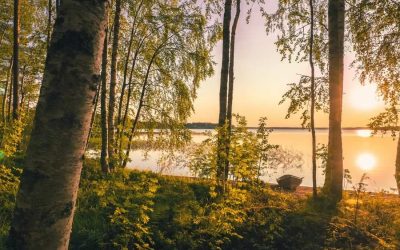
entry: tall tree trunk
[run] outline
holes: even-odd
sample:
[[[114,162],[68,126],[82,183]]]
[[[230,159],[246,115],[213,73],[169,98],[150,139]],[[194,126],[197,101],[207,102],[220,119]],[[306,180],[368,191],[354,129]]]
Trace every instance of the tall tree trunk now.
[[[56,5],[56,16],[58,16],[60,10],[61,4],[61,0],[55,0],[56,2],[55,1]]]
[[[115,130],[114,123],[115,103],[115,99],[117,71],[117,64],[118,50],[119,38],[120,22],[121,4],[121,0],[116,0],[116,7],[115,11],[113,39],[111,61],[110,86],[109,99],[109,103],[108,126],[108,144],[109,166],[112,171],[115,167],[115,155],[114,157],[115,149],[115,141],[114,134]]]
[[[129,137],[125,157],[123,161],[122,167],[125,168],[127,164],[129,157],[129,153],[131,149],[131,146],[132,142],[137,126],[140,117],[142,106],[143,108],[144,99],[148,82],[150,72],[152,65],[158,54],[160,49],[163,48],[161,44],[156,50],[152,56],[152,57],[147,68],[145,78],[143,82],[140,99],[139,100],[138,109],[136,113],[135,118],[133,122]]]
[[[133,74],[136,64],[138,55],[142,46],[143,46],[144,42],[147,37],[146,35],[145,37],[143,37],[138,46],[136,49],[134,57],[132,63],[132,65],[129,78],[128,85],[127,101],[124,113],[122,119],[122,123],[121,130],[119,135],[119,146],[118,150],[119,154],[119,161],[121,165],[122,163],[122,145],[123,133],[124,133],[129,110],[130,102],[132,91],[132,84]]]
[[[19,110],[22,110],[23,108],[23,103],[25,99],[24,84],[26,73],[25,75],[26,71],[26,66],[25,64],[22,68],[21,78],[20,85],[20,97],[21,95],[19,106]]]
[[[7,72],[6,83],[4,91],[4,93],[2,101],[2,116],[3,126],[6,122],[6,110],[7,92],[10,85],[11,88],[11,78],[13,61],[13,57],[11,57],[9,65],[9,68]]]
[[[399,196],[400,194],[400,132],[399,135],[397,149],[396,159],[395,168],[395,177],[397,185]]]
[[[134,31],[134,27],[132,27],[130,35],[130,39],[128,47],[128,51],[126,57],[124,65],[123,80],[121,88],[121,92],[119,101],[117,117],[117,124],[119,125],[121,121],[122,108],[123,104],[124,96],[127,83],[127,78],[129,63],[130,59],[131,49],[133,41]],[[119,133],[119,129],[117,126],[117,136]]]
[[[82,166],[82,159],[89,126],[93,99],[100,80],[100,68],[102,48],[104,39],[108,1],[86,1],[64,0],[53,33],[47,57],[41,91],[36,111],[33,130],[26,154],[24,168],[16,201],[16,205],[9,238],[11,249],[68,249],[68,247]]]
[[[227,93],[228,85],[229,63],[230,37],[230,28],[231,16],[232,0],[225,0],[224,10],[223,27],[223,43],[222,54],[221,77],[220,82],[219,105],[219,117],[218,124],[220,129],[218,139],[217,162],[217,178],[220,180],[224,180],[224,170],[226,162],[226,154],[225,150],[226,140],[227,135],[225,127],[227,112]]]
[[[131,30],[129,42],[128,49],[124,66],[123,81],[121,88],[121,92],[119,101],[117,117],[117,138],[116,142],[118,145],[117,149],[118,155],[118,164],[122,163],[121,162],[121,157],[122,153],[121,150],[122,140],[123,128],[121,128],[121,117],[122,109],[127,81],[128,68],[131,55],[131,51],[133,40],[135,29],[135,25],[136,17],[135,15],[135,20],[133,23]],[[133,70],[133,65],[131,71],[132,72]]]
[[[228,103],[227,106],[227,121],[228,121],[226,149],[226,157],[227,157],[224,171],[225,171],[224,175],[226,181],[229,174],[229,158],[230,146],[232,127],[232,116],[233,98],[234,76],[234,71],[235,49],[235,41],[236,31],[240,15],[240,6],[241,2],[240,0],[236,0],[236,12],[231,32],[230,48],[229,79]]]
[[[49,48],[51,32],[51,30],[52,24],[51,26],[52,20],[52,1],[54,0],[48,0],[48,15],[47,32],[46,45],[47,49]]]
[[[342,146],[341,127],[342,107],[343,85],[343,69],[344,47],[344,36],[345,4],[344,0],[329,0],[328,18],[329,40],[329,94],[330,100],[329,129],[328,156],[325,183],[324,188],[330,198],[338,202],[342,198],[343,180],[343,161]]]
[[[109,171],[108,161],[107,157],[108,153],[108,141],[107,118],[106,102],[107,88],[107,74],[108,46],[108,29],[107,27],[104,40],[102,60],[101,83],[101,156],[100,160],[101,166],[103,173],[108,173]]]
[[[314,56],[313,52],[314,46],[314,5],[313,0],[309,0],[310,10],[310,27],[309,50],[310,48],[309,55],[309,62],[311,70],[311,96],[310,119],[310,123],[312,139],[312,171],[313,193],[314,200],[317,196],[317,184],[316,175],[317,170],[316,149],[316,142],[315,119],[315,88],[315,81]]]
[[[97,109],[98,101],[100,93],[101,84],[99,84],[96,91],[95,97],[93,101],[93,106],[94,106],[91,117],[90,122],[89,130],[88,135],[85,146],[85,151],[87,150],[92,133],[94,122],[96,117],[96,113]]]
[[[8,121],[9,121],[13,120],[11,118],[12,97],[13,99],[12,95],[13,91],[13,81],[14,81],[13,79],[14,77],[12,73],[10,81],[10,86],[8,95],[9,95],[8,99],[7,112],[7,117]],[[14,63],[14,58],[13,61]]]
[[[128,49],[124,66],[123,83],[121,89],[121,93],[118,108],[117,120],[117,124],[120,125],[121,119],[123,101],[126,87],[127,83],[127,76],[129,63],[130,59],[131,51],[134,35],[135,35],[136,25],[138,15],[143,3],[143,0],[139,4],[138,8],[135,13],[134,19],[131,30],[129,42]]]
[[[7,24],[4,24],[2,30],[0,37],[0,47],[2,43],[6,33],[7,29]]]
[[[18,119],[18,94],[19,74],[19,29],[20,23],[19,25],[20,18],[19,20],[20,5],[19,0],[14,0],[14,14],[13,35],[13,88],[12,109],[12,114],[13,120]]]

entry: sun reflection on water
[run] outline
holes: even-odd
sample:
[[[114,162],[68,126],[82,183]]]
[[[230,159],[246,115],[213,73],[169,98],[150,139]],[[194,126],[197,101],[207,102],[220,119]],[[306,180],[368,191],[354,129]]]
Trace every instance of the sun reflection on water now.
[[[369,153],[362,153],[357,156],[356,163],[359,168],[365,171],[368,171],[373,169],[376,165],[376,158],[373,154]]]
[[[371,137],[372,133],[372,131],[367,129],[359,129],[361,130],[357,130],[356,133],[359,137]]]

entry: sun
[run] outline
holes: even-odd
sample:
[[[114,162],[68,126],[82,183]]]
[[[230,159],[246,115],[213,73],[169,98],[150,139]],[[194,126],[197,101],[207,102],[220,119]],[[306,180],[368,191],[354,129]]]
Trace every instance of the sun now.
[[[376,157],[373,155],[369,153],[363,153],[359,155],[358,156],[356,162],[357,166],[361,169],[365,171],[368,171],[374,168],[376,164]]]
[[[370,84],[368,85],[360,85],[354,86],[347,92],[348,94],[348,98],[351,105],[353,107],[360,110],[369,110],[380,107],[382,104],[377,95],[375,86]]]

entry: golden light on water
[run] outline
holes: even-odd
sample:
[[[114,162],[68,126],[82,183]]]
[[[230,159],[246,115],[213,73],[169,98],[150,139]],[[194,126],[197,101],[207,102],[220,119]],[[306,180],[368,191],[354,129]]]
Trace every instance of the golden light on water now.
[[[358,156],[356,162],[357,166],[361,169],[365,171],[368,171],[372,169],[376,166],[376,158],[373,154],[367,153],[363,153],[359,155]]]
[[[361,130],[357,130],[356,132],[358,136],[363,137],[371,137],[372,133],[372,132],[371,130],[363,129]]]

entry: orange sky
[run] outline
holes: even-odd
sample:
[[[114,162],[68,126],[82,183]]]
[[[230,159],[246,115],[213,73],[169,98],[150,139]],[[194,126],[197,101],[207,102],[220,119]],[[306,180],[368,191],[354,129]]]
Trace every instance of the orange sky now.
[[[245,15],[242,15],[237,32],[235,59],[235,81],[233,107],[233,112],[238,113],[247,117],[249,125],[256,125],[260,116],[268,116],[270,126],[300,126],[300,120],[294,117],[290,119],[285,119],[287,104],[278,105],[282,95],[288,90],[287,83],[298,82],[299,74],[309,74],[309,68],[308,63],[299,64],[282,61],[280,56],[275,47],[276,34],[266,35],[263,20],[254,7],[250,24],[246,24]],[[343,107],[343,126],[347,127],[356,126],[365,126],[370,118],[383,109],[383,105],[374,95],[375,88],[373,85],[361,86],[355,74],[355,70],[348,67],[354,57],[349,52],[345,58],[344,100]],[[215,76],[203,82],[198,92],[198,97],[195,103],[195,114],[190,118],[190,122],[217,122],[219,109],[218,99],[219,95],[219,88],[221,53],[221,41],[214,51],[214,60],[217,64],[215,68]],[[316,126],[328,126],[327,115],[319,114],[316,122]]]

